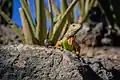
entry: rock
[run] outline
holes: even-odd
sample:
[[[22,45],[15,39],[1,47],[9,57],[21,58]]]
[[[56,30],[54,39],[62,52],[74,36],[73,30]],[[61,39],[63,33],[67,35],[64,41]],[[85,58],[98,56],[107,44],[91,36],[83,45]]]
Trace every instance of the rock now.
[[[103,38],[101,41],[102,44],[105,45],[112,45],[112,40],[109,38]]]
[[[101,22],[97,24],[96,24],[95,28],[92,29],[92,33],[97,36],[98,35],[100,35],[102,30],[103,30],[103,23]]]
[[[0,80],[83,80],[81,74],[80,74],[78,69],[80,65],[78,60],[71,54],[68,51],[62,52],[60,50],[42,47],[26,45],[25,46],[21,44],[19,45],[0,46]]]
[[[98,23],[93,26],[91,26],[88,24],[87,23],[83,24],[83,27],[77,34],[76,40],[79,42],[82,41],[80,42],[88,46],[97,46],[101,44],[101,42],[100,42],[102,37],[103,25],[103,24],[104,23],[100,22]]]
[[[93,58],[88,58],[86,57],[77,59],[74,54],[71,53],[71,52],[64,50],[65,51],[61,51],[57,49],[41,47],[34,45],[25,45],[19,44],[21,45],[12,45],[0,46],[0,80],[119,80],[120,73],[119,75],[120,65],[119,61],[120,59],[120,55],[116,54],[115,55],[117,56],[117,60],[112,57],[108,56],[112,54],[107,54],[95,56],[91,57]],[[117,78],[119,79],[116,79]]]
[[[87,35],[90,30],[90,28],[88,24],[86,23],[84,23],[81,30],[80,29],[76,35],[75,39],[79,44],[83,43],[81,42],[85,36],[87,36]]]
[[[17,35],[17,33],[15,33],[13,29],[8,25],[7,26],[1,25],[0,26],[0,44],[4,45],[13,44],[11,45],[16,44],[22,43],[22,42]]]
[[[84,35],[82,34],[87,34],[88,32],[89,30],[90,32],[90,28],[88,24],[86,23],[84,23],[82,27],[82,29],[81,29],[79,34]]]

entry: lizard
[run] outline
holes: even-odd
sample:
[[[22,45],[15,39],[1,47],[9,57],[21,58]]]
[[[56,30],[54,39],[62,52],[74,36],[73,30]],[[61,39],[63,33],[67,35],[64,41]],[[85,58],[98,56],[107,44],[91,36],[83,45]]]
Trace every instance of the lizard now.
[[[75,24],[71,24],[69,28],[62,39],[56,43],[55,47],[57,48],[61,48],[65,49],[74,53],[79,57],[80,57],[81,48],[79,44],[75,41],[75,35],[82,27],[82,25],[81,24],[77,24],[73,23]]]

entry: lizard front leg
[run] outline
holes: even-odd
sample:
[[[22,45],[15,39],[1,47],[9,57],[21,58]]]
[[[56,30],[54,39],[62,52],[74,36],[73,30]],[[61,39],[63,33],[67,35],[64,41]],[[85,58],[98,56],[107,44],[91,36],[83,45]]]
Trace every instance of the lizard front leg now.
[[[73,42],[69,42],[69,39],[65,38],[61,40],[56,43],[55,47],[58,48],[62,48],[68,50],[72,52],[74,49],[72,43]]]
[[[68,44],[73,45],[74,53],[78,56],[82,56],[80,55],[81,53],[81,48],[79,44],[77,43],[73,37],[72,37],[68,39]]]
[[[57,48],[61,48],[63,41],[61,40],[57,42],[55,46]]]

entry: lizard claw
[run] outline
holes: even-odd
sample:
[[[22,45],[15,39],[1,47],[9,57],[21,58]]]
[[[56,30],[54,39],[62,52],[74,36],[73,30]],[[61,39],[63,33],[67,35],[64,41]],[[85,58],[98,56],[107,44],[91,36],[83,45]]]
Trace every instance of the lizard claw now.
[[[61,47],[61,43],[62,42],[58,41],[55,46],[56,48],[60,48]]]

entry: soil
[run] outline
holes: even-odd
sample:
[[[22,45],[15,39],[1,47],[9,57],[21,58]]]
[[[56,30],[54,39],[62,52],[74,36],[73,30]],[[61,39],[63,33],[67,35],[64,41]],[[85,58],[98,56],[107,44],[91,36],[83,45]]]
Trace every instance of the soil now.
[[[74,78],[74,76],[68,78],[68,75],[64,71],[64,67],[63,70],[60,74],[62,75],[62,73],[66,74],[64,77],[60,78],[60,75],[54,78],[47,77],[50,71],[44,71],[42,67],[40,70],[40,66],[43,67],[45,66],[40,63],[42,63],[46,64],[45,62],[48,58],[41,62],[45,57],[43,55],[33,54],[31,53],[36,53],[36,49],[34,50],[28,47],[27,51],[23,50],[25,49],[21,47],[18,49],[18,47],[16,47],[20,45],[15,46],[15,44],[19,44],[22,43],[19,39],[15,32],[8,26],[0,26],[0,45],[1,43],[0,50],[0,80],[54,80],[52,79],[58,80],[62,79],[63,80],[67,80],[66,78],[70,79],[68,80],[120,80],[120,47],[118,46],[105,46],[97,47],[91,46],[93,47],[88,47],[85,45],[81,45],[81,49],[82,55],[83,57],[77,60],[77,63],[71,62],[69,61],[71,65],[71,63],[75,65],[79,63],[79,66],[75,66],[74,65],[75,69],[71,68],[69,69],[73,69],[73,73],[70,74],[76,74]],[[46,48],[45,47],[42,51],[49,53],[50,50]],[[52,67],[47,65],[49,65],[48,63],[44,69],[46,70],[48,69],[46,68]],[[54,70],[51,71],[54,72],[49,75],[55,76]],[[72,72],[72,70],[68,70],[68,73]],[[60,60],[59,56],[57,57],[58,61]],[[41,69],[44,74],[44,75],[40,72]],[[41,54],[41,50],[37,52],[39,52],[39,54]],[[63,51],[64,53],[68,53],[67,51]],[[76,57],[75,60],[72,59],[74,61],[76,61]],[[12,49],[11,46],[10,46],[12,43]],[[23,49],[22,51],[21,53],[21,49]],[[59,53],[61,53],[60,50]],[[54,48],[53,51],[54,53]],[[34,46],[33,48],[35,48]],[[68,57],[70,57],[69,55]],[[74,57],[73,55],[72,57]],[[70,59],[71,61],[71,57]],[[68,66],[70,66],[69,64]],[[53,68],[49,68],[51,69]],[[29,54],[30,53],[32,54]]]

